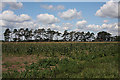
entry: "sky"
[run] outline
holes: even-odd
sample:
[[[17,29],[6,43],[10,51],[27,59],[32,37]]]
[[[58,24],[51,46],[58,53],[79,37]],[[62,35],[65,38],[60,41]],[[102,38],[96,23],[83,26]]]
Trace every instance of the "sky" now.
[[[0,1],[5,2],[11,2],[9,1],[13,2],[17,2],[15,1],[20,2],[106,2],[110,0],[0,0]],[[112,1],[118,2],[120,0],[114,0]]]
[[[6,28],[10,28],[11,30],[15,28],[19,29],[19,28],[23,27],[24,28],[38,29],[39,28],[46,28],[44,29],[50,28],[53,30],[59,31],[62,32],[65,30],[72,31],[83,31],[87,32],[88,31],[96,33],[100,31],[106,31],[112,34],[113,35],[118,35],[118,19],[120,15],[118,15],[118,2],[108,1],[106,2],[3,2],[1,7],[0,5],[0,25],[2,28],[0,38],[0,40],[3,39],[3,33]]]

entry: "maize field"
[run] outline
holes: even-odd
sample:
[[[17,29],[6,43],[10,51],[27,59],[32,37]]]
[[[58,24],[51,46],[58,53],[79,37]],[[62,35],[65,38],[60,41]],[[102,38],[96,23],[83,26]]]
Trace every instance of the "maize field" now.
[[[118,51],[119,47],[119,43],[106,42],[100,43],[94,43],[90,42],[86,43],[72,42],[29,42],[3,42],[2,45],[2,77],[5,78],[119,78],[119,53]]]

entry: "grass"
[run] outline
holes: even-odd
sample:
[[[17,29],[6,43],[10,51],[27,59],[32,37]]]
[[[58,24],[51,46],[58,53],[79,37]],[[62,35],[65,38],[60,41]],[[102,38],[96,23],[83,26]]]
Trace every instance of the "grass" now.
[[[3,60],[4,63],[2,64],[4,69],[5,69],[3,72],[3,78],[119,78],[118,66],[118,54],[119,56],[118,47],[119,49],[118,43],[55,43],[51,42],[53,43],[4,43],[2,44]],[[15,69],[14,69],[10,67],[14,65],[15,66],[16,65]],[[10,56],[12,60],[11,61],[7,58],[10,58]]]

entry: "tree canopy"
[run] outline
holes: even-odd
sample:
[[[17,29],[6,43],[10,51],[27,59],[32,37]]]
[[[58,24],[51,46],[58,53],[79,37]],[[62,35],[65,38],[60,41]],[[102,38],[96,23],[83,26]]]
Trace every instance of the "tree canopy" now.
[[[113,36],[109,33],[105,31],[98,32],[96,38],[95,35],[93,32],[84,32],[74,31],[68,32],[66,29],[62,34],[61,32],[52,30],[49,27],[46,31],[43,27],[43,29],[34,29],[36,30],[25,28],[27,29],[21,28],[19,29],[13,29],[15,30],[6,29],[4,33],[4,41],[8,41],[21,42],[21,41],[25,42],[23,41],[28,42],[30,41],[35,42],[42,42],[47,41],[45,42],[50,41],[48,42],[53,41],[83,41],[81,42],[90,41],[120,41],[120,36]]]

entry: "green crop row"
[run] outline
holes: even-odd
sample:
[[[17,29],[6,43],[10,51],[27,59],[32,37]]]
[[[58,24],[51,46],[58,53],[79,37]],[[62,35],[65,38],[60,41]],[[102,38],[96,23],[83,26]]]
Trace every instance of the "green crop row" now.
[[[2,50],[3,54],[16,54],[14,55],[19,54],[17,55],[21,54],[20,55],[22,54],[27,55],[35,54],[39,55],[52,56],[57,56],[61,55],[70,56],[75,56],[75,55],[77,56],[81,54],[100,54],[101,56],[104,55],[113,55],[118,53],[118,44],[116,43],[3,43],[2,46]]]

